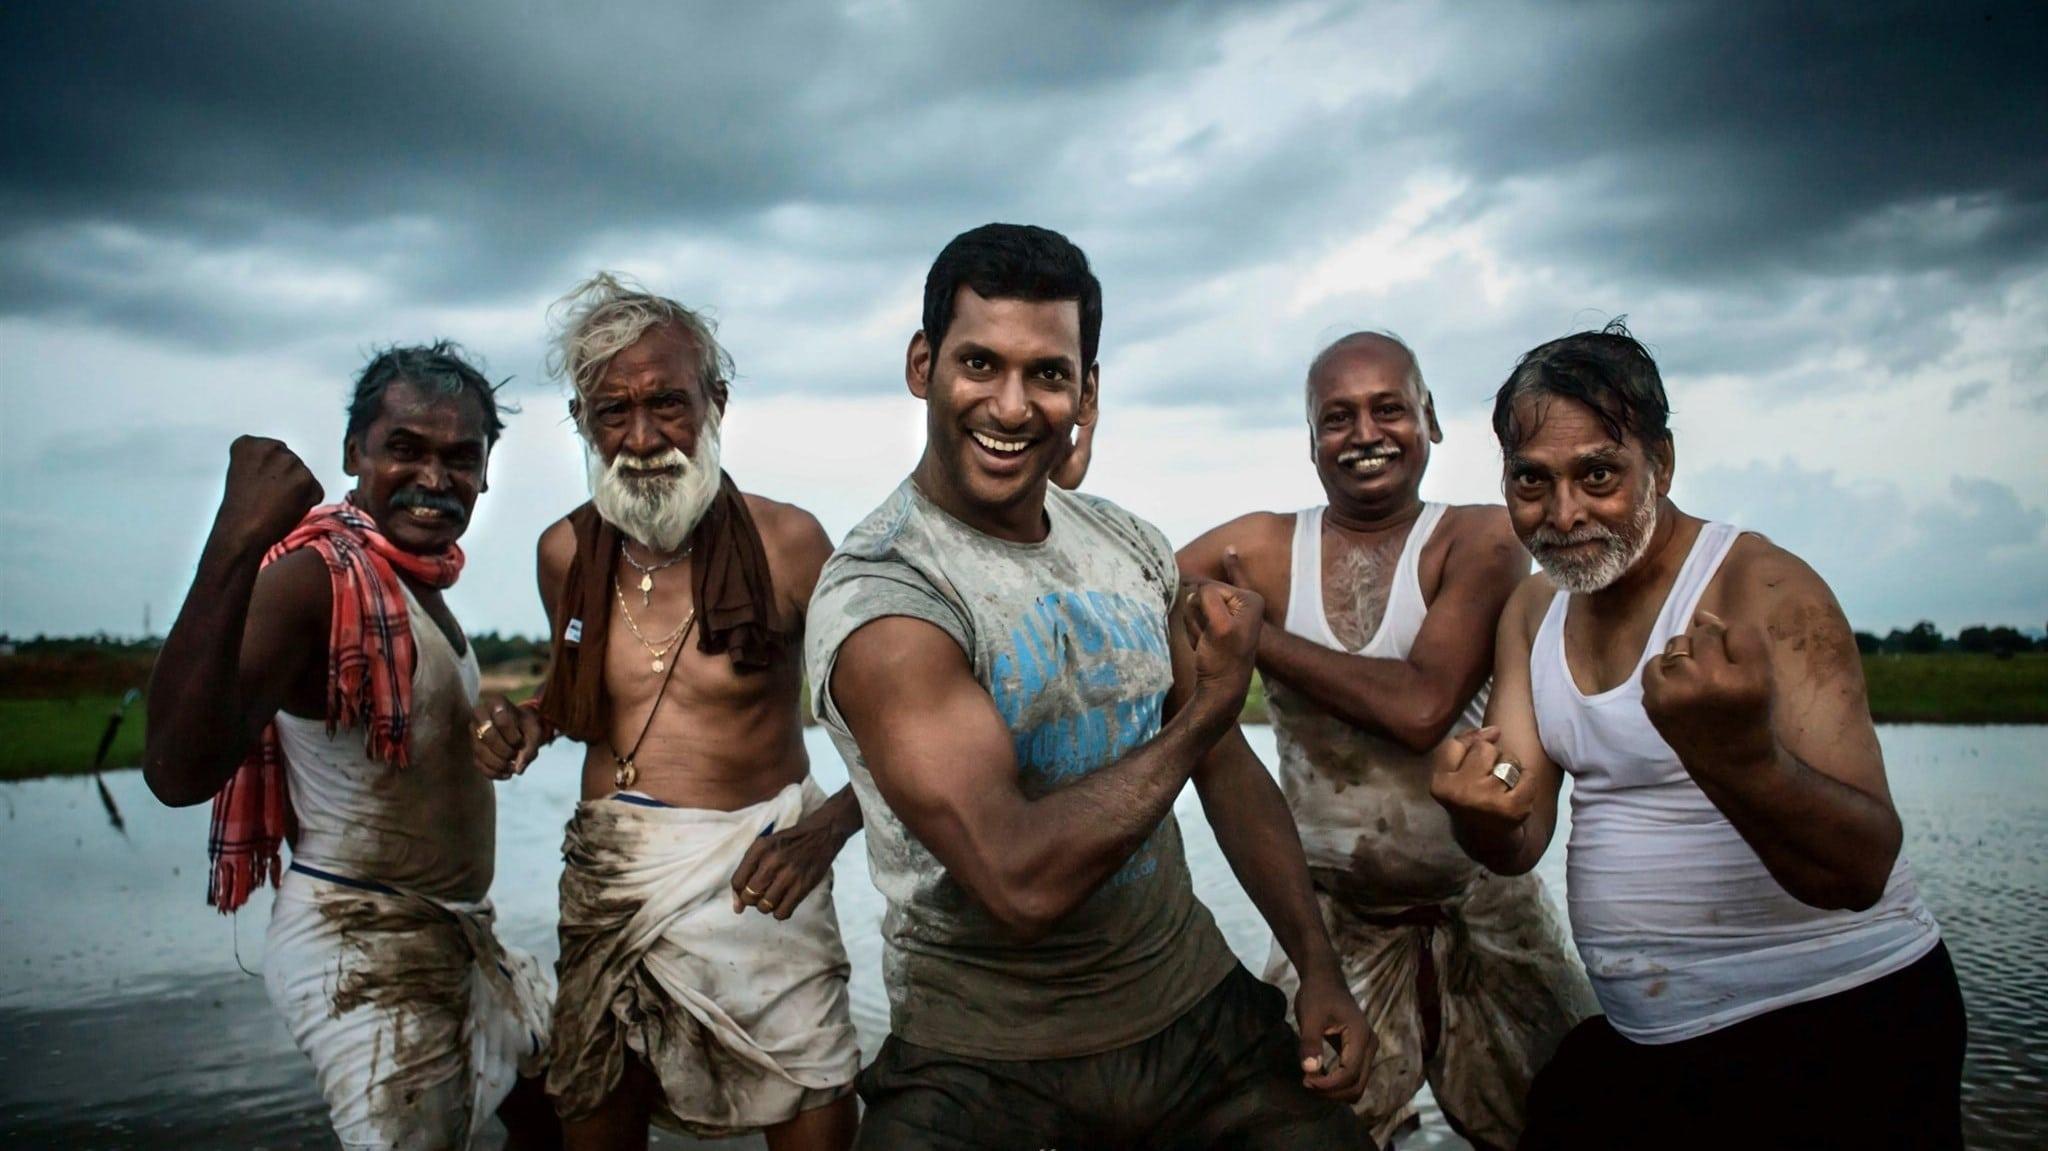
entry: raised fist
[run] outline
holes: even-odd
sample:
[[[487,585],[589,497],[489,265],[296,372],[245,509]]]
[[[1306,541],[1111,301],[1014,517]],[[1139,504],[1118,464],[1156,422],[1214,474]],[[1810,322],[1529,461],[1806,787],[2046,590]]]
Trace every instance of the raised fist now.
[[[1455,823],[1487,842],[1504,844],[1514,841],[1534,809],[1537,788],[1520,782],[1520,764],[1498,747],[1499,727],[1487,727],[1449,737],[1436,748],[1430,788],[1432,797],[1449,813]],[[1494,773],[1497,764],[1510,763],[1515,770],[1505,773],[1517,781],[1513,787]]]
[[[1767,763],[1776,751],[1770,720],[1773,682],[1768,643],[1761,630],[1750,624],[1730,625],[1711,613],[1699,612],[1687,632],[1671,637],[1663,653],[1647,662],[1642,673],[1643,705],[1650,721],[1691,773]]]
[[[480,771],[495,780],[505,780],[523,772],[547,742],[546,725],[536,710],[516,705],[504,694],[482,697],[474,710],[472,731],[475,738],[474,763]]]
[[[1231,707],[1241,707],[1253,669],[1260,631],[1263,624],[1264,600],[1254,591],[1215,581],[1197,580],[1184,584],[1181,595],[1182,613],[1195,658],[1197,691],[1213,691],[1235,700]]]
[[[265,549],[283,539],[323,497],[323,487],[308,468],[282,441],[245,435],[233,441],[222,503],[216,518],[216,531],[226,532],[239,543]]]

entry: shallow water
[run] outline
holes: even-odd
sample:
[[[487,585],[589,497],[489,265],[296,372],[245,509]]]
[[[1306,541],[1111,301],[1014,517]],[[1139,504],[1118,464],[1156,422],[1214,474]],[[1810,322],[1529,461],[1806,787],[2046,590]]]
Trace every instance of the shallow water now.
[[[111,829],[89,779],[52,779],[0,786],[0,1102],[0,1146],[286,1148],[331,1146],[308,1066],[268,1007],[260,979],[242,973],[260,970],[270,893],[261,890],[238,920],[217,916],[203,905],[206,807],[166,811],[151,799],[137,771],[106,777],[128,824],[125,836]],[[2033,1148],[2048,1138],[2048,899],[2048,728],[1887,727],[1881,730],[1910,859],[1953,952],[1969,1011],[1971,1034],[1964,1084],[1967,1133],[1973,1148]],[[560,829],[576,797],[577,756],[559,747],[500,792],[499,865],[494,894],[506,940],[551,959]],[[856,839],[835,869],[838,906],[854,966],[853,1007],[864,1050],[872,1054],[887,1026],[879,978],[881,901],[868,879],[863,847]],[[1262,969],[1270,936],[1227,868],[1190,790],[1178,804],[1196,887],[1247,966]],[[829,791],[844,781],[844,769],[821,732],[807,733],[816,775]],[[1424,1126],[1403,1147],[1462,1147],[1425,1099]],[[1562,903],[1564,828],[1539,870]],[[1272,763],[1271,731],[1251,729],[1253,746]]]

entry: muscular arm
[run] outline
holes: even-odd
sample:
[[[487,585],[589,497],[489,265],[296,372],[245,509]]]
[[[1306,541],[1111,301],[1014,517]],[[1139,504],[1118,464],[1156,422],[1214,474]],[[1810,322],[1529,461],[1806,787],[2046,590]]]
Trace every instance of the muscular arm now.
[[[1734,712],[1710,706],[1691,711],[1681,723],[1700,734],[1694,738],[1667,734],[1694,780],[1737,829],[1788,894],[1812,906],[1861,910],[1880,900],[1900,848],[1903,832],[1888,789],[1882,754],[1868,708],[1860,661],[1847,620],[1823,580],[1795,557],[1759,540],[1753,545],[1766,550],[1743,569],[1726,596],[1725,670],[1741,680],[1745,667],[1760,671],[1768,702],[1743,721]],[[1714,671],[1707,660],[1696,656],[1679,674]],[[1712,628],[1694,628],[1696,650],[1715,641]],[[1660,717],[1660,732],[1674,721]]]
[[[1496,626],[1503,606],[1527,571],[1528,561],[1500,508],[1488,508],[1462,516],[1469,519],[1448,543],[1441,582],[1408,657],[1401,659],[1365,657],[1329,648],[1274,626],[1260,636],[1258,663],[1261,674],[1296,689],[1347,724],[1390,738],[1416,752],[1429,751],[1445,737],[1466,705],[1485,682],[1491,670]],[[1217,578],[1229,578],[1221,548],[1189,546],[1182,563]]]
[[[144,772],[152,793],[169,806],[187,806],[210,800],[232,775],[263,728],[286,702],[289,694],[325,665],[331,592],[325,563],[311,550],[296,551],[258,573],[265,546],[236,541],[235,533],[218,525],[203,552],[193,584],[164,643],[149,684]]]
[[[999,922],[1027,941],[1041,936],[1087,898],[1123,864],[1162,820],[1191,772],[1230,726],[1242,701],[1244,685],[1200,685],[1154,738],[1104,767],[1036,800],[1019,789],[1011,733],[956,642],[934,624],[906,617],[884,617],[860,627],[842,644],[830,678],[832,697],[890,808],[947,869],[950,875]]]
[[[1563,771],[1545,755],[1536,724],[1529,670],[1531,639],[1554,590],[1546,578],[1536,575],[1525,578],[1501,614],[1496,640],[1493,685],[1486,716],[1487,731],[1492,732],[1491,748],[1522,766],[1523,776],[1512,793],[1484,773],[1489,765],[1479,764],[1466,770],[1480,772],[1480,778],[1453,778],[1443,774],[1466,749],[1462,740],[1451,739],[1437,749],[1437,776],[1431,785],[1450,817],[1455,838],[1470,857],[1497,874],[1525,874],[1541,860],[1554,834]]]

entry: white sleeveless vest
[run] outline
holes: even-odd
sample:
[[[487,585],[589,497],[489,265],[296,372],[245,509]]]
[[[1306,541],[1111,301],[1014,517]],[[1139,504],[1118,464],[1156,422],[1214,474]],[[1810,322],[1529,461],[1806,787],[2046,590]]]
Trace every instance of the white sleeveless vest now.
[[[1479,867],[1456,846],[1446,814],[1429,796],[1430,758],[1341,721],[1282,683],[1266,682],[1279,754],[1279,775],[1311,867],[1338,873],[1389,911],[1455,897],[1476,877]],[[1445,505],[1430,503],[1413,523],[1398,559],[1379,628],[1364,647],[1353,652],[1340,642],[1326,621],[1322,583],[1322,507],[1308,508],[1296,516],[1286,631],[1326,647],[1372,658],[1406,658],[1428,611],[1418,574],[1419,557],[1444,515]],[[1483,686],[1462,712],[1454,731],[1479,725],[1489,690]]]
[[[1777,1008],[1820,998],[1898,971],[1931,951],[1940,935],[1903,857],[1895,863],[1882,899],[1867,911],[1823,910],[1801,903],[1781,887],[1737,830],[1699,788],[1643,711],[1642,667],[1691,624],[1699,600],[1741,532],[1731,524],[1704,525],[1661,611],[1633,673],[1611,690],[1588,696],[1573,681],[1562,640],[1571,595],[1556,593],[1530,651],[1533,706],[1545,753],[1573,777],[1571,831],[1567,855],[1567,896],[1573,935],[1600,1003],[1617,1032],[1640,1043],[1667,1043],[1693,1038]]]

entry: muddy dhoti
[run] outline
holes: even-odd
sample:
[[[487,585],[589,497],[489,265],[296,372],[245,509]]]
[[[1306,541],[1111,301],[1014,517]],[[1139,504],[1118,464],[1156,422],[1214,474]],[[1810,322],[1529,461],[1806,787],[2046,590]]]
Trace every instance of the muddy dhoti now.
[[[848,1007],[849,963],[840,937],[829,873],[786,920],[732,909],[731,877],[756,837],[792,825],[826,798],[809,778],[762,803],[731,812],[672,807],[630,792],[581,803],[566,832],[561,897],[559,983],[548,1088],[565,1118],[586,1115],[620,1082],[629,1053],[643,1062],[662,1083],[655,1121],[704,1137],[717,1137],[778,1124],[849,1093],[860,1060]]]
[[[337,1135],[344,1148],[405,1150],[471,1147],[519,1077],[538,1077],[544,1064],[553,980],[537,959],[497,941],[490,904],[440,900],[295,864],[280,884],[267,936],[264,970],[267,991],[300,1048],[310,1056]]]

